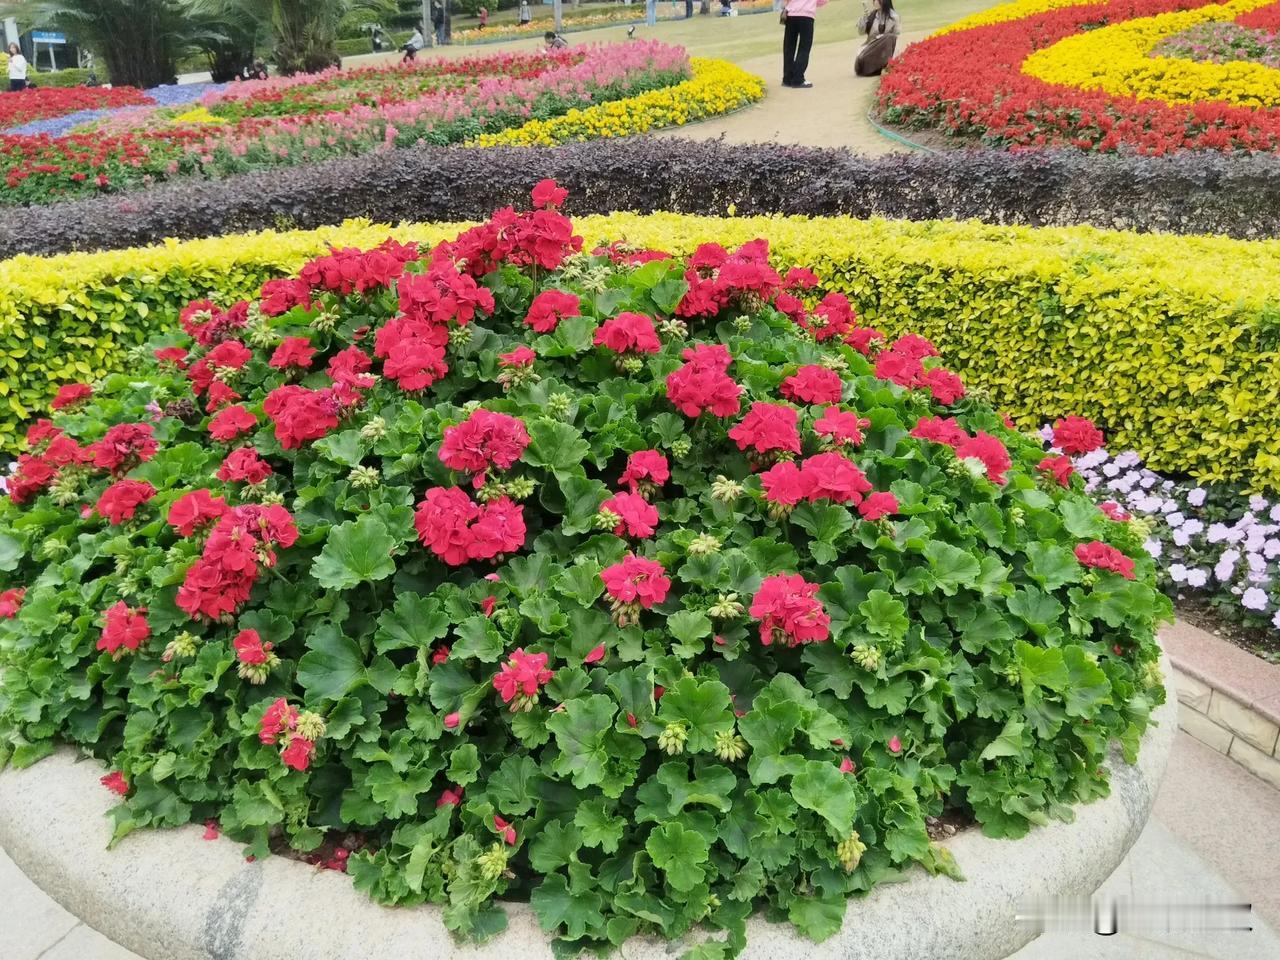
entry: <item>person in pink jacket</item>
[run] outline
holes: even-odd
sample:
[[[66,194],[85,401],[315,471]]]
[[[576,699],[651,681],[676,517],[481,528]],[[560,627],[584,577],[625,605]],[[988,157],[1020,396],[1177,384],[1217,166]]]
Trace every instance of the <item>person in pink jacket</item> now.
[[[805,79],[812,43],[816,9],[826,4],[828,0],[785,0],[782,16],[784,25],[783,54],[783,87],[811,88],[812,84]]]

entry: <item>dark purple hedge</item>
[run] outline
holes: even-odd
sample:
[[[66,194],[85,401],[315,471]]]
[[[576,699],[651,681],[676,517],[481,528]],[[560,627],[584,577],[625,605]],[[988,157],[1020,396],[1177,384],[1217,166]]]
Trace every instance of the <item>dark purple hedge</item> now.
[[[1256,238],[1280,236],[1280,158],[1184,154],[1161,158],[1056,152],[1007,154],[984,151],[863,157],[844,151],[773,145],[738,146],[673,139],[634,139],[543,148],[421,148],[208,181],[164,185],[141,192],[7,211],[0,226],[0,256],[109,248],[281,226],[308,228],[360,216],[380,221],[480,219],[497,207],[523,201],[532,182],[551,176],[570,189],[569,213],[577,215],[618,210],[725,214],[732,204],[738,214],[768,213],[921,219],[974,218],[993,223],[1037,225],[1092,224],[1101,227]]]

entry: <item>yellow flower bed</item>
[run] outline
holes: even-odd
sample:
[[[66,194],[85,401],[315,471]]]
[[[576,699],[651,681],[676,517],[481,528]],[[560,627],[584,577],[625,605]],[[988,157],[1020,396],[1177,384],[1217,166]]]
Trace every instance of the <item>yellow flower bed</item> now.
[[[1240,479],[1261,488],[1280,490],[1280,376],[1280,351],[1273,331],[1280,308],[1280,243],[1069,228],[1002,227],[970,222],[911,222],[798,217],[714,218],[658,214],[585,217],[576,223],[589,245],[607,238],[684,253],[711,239],[729,246],[759,236],[769,238],[779,266],[808,265],[851,298],[866,320],[892,334],[911,329],[935,339],[949,365],[1028,427],[1069,412],[1093,417],[1109,426],[1116,449],[1134,448],[1155,468],[1190,472],[1203,479]],[[24,418],[43,410],[61,383],[98,377],[127,367],[129,350],[175,324],[177,311],[188,301],[209,295],[224,303],[248,295],[266,279],[290,273],[331,244],[370,247],[389,235],[429,243],[453,236],[460,226],[435,224],[383,226],[356,222],[322,230],[249,234],[121,251],[42,258],[19,257],[0,265],[0,447],[16,450]]]
[[[1243,107],[1266,108],[1280,106],[1280,71],[1260,64],[1239,61],[1216,63],[1150,56],[1151,50],[1164,38],[1203,23],[1232,20],[1259,7],[1270,5],[1276,0],[1233,0],[1224,4],[1130,20],[1071,36],[1027,57],[1021,71],[1042,81],[1139,99],[1188,104],[1216,100]]]
[[[677,126],[731,112],[764,98],[764,80],[726,61],[691,57],[692,78],[670,87],[646,92],[637,96],[599,104],[583,109],[573,109],[564,115],[546,120],[532,120],[522,126],[478,137],[467,145],[483,147],[502,145],[549,146],[574,141],[631,136],[666,127]]]

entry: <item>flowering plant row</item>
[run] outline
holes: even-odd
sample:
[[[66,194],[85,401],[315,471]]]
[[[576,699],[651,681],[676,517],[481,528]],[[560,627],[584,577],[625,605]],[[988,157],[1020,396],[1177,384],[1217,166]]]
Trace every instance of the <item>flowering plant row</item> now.
[[[547,180],[533,189],[534,212],[505,211],[431,250],[389,240],[372,249],[336,248],[240,302],[192,302],[147,369],[61,389],[52,419],[34,423],[0,517],[0,752],[17,764],[34,762],[66,738],[112,763],[116,830],[204,821],[260,856],[283,844],[338,870],[382,902],[439,902],[451,930],[481,940],[505,925],[499,898],[527,899],[546,932],[579,945],[620,942],[640,931],[678,938],[697,924],[725,931],[724,954],[742,950],[747,916],[760,906],[819,939],[840,929],[848,899],[914,863],[955,876],[960,867],[929,838],[924,818],[961,810],[992,836],[1013,837],[1108,790],[1104,759],[1117,738],[1132,761],[1152,706],[1163,699],[1154,624],[1169,612],[1136,532],[1042,469],[1043,451],[969,394],[922,336],[885,337],[807,268],[775,271],[764,239],[730,249],[708,242],[684,259],[619,243],[590,247],[558,211],[565,192]],[[1060,448],[1084,453],[1102,440],[1078,417],[1057,425]]]
[[[0,131],[33,121],[62,116],[87,109],[110,108],[148,104],[152,102],[151,98],[135,87],[122,86],[112,88],[60,87],[42,87],[22,91],[6,96],[0,96]]]
[[[574,108],[623,98],[681,83],[690,76],[685,50],[652,41],[615,46],[381,67],[235,85],[207,95],[200,111],[173,108],[127,113],[102,122],[101,129],[59,136],[0,136],[1,203],[41,203],[190,176],[213,177],[415,145],[457,143],[534,120],[556,117]]]
[[[765,90],[763,79],[726,61],[702,58],[691,58],[692,78],[675,85],[588,107],[571,109],[565,114],[544,120],[536,119],[497,133],[480,135],[470,145],[482,147],[505,145],[534,146],[551,146],[568,142],[625,137],[730,113],[763,99]]]
[[[1152,56],[1158,56],[1221,64],[1236,61],[1252,62],[1274,69],[1280,68],[1280,33],[1270,30],[1246,27],[1238,23],[1216,21],[1191,27],[1161,40],[1152,51]]]
[[[1277,16],[1275,0],[1240,0],[1221,6],[1205,0],[1129,0],[1067,5],[1025,0],[963,22],[910,48],[887,71],[879,91],[880,108],[887,120],[911,126],[934,126],[951,135],[1003,147],[1061,145],[1106,152],[1124,148],[1157,155],[1186,149],[1273,152],[1280,147],[1280,112],[1272,79],[1261,65],[1198,63],[1148,55],[1162,38],[1197,22],[1235,17],[1243,25],[1259,26]]]

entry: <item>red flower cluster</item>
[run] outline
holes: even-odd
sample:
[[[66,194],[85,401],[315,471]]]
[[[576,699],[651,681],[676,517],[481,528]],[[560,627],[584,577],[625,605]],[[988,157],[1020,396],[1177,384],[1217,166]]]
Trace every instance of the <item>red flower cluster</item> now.
[[[297,541],[298,531],[288,511],[280,505],[242,505],[229,510],[218,519],[205,545],[201,556],[188,570],[176,598],[177,606],[194,619],[201,617],[214,621],[234,612],[247,601],[258,578],[260,567],[272,567],[276,561],[275,548],[288,548]]]
[[[510,369],[518,369],[532,367],[536,359],[536,353],[529,347],[522,345],[507,353],[498,356],[499,367]]]
[[[928,388],[936,401],[946,405],[953,404],[966,394],[961,379],[953,373],[937,366],[926,370],[922,361],[927,357],[937,356],[936,348],[926,339],[915,335],[905,335],[877,355],[875,365],[875,376],[908,388]]]
[[[865,440],[861,429],[870,426],[870,421],[859,417],[856,413],[841,411],[838,407],[829,406],[824,411],[822,416],[815,421],[814,430],[820,436],[828,437],[831,443],[836,446],[857,446]]]
[[[1007,450],[999,439],[983,431],[971,436],[952,418],[923,417],[911,432],[910,436],[952,447],[958,459],[976,459],[984,465],[988,477],[994,484],[1005,484],[1006,478],[1005,473],[1013,466]]]
[[[801,453],[801,446],[798,428],[798,412],[793,408],[756,400],[742,421],[728,432],[728,436],[735,441],[739,449],[744,451],[751,450],[761,454],[780,452]]]
[[[287,337],[275,349],[269,361],[271,367],[282,369],[292,368],[302,370],[309,369],[313,362],[315,350],[308,338],[302,337]]]
[[[125,479],[109,485],[100,496],[96,505],[96,511],[113,525],[119,525],[133,518],[138,507],[152,498],[157,492],[153,485],[144,481]]]
[[[534,186],[531,192],[531,198],[533,206],[538,209],[549,208],[553,209],[562,206],[568,195],[568,190],[559,187],[554,179],[543,179]]]
[[[130,608],[123,601],[119,601],[106,611],[104,628],[95,648],[116,657],[122,650],[134,653],[151,634],[146,617],[146,608]]]
[[[337,293],[344,296],[355,292],[363,294],[376,289],[387,288],[404,273],[404,264],[419,258],[415,244],[402,245],[390,239],[378,247],[367,251],[350,248],[332,248],[330,254],[315,259],[304,265],[299,274],[299,279],[311,289]],[[293,298],[293,293],[285,295],[289,299]],[[273,288],[272,293],[276,293],[278,288]]]
[[[574,294],[554,289],[550,289],[538,294],[531,303],[524,322],[536,332],[543,334],[551,333],[563,319],[580,315],[580,298]]]
[[[1077,416],[1069,416],[1055,422],[1053,426],[1053,446],[1066,454],[1077,455],[1088,453],[1101,448],[1104,442],[1104,436],[1091,420]]]
[[[1069,486],[1070,478],[1075,472],[1070,458],[1063,456],[1047,456],[1038,463],[1037,468],[1049,475],[1061,486],[1065,488]]]
[[[623,560],[604,569],[601,574],[603,583],[611,599],[624,604],[635,604],[644,609],[648,609],[664,601],[671,587],[671,582],[660,563],[630,553]]]
[[[172,503],[168,512],[167,521],[181,537],[191,536],[200,528],[221,518],[230,508],[224,498],[212,496],[208,489],[198,489],[184,495]]]
[[[298,711],[289,705],[285,699],[279,698],[269,706],[261,719],[259,737],[261,742],[268,745],[274,745],[282,741],[285,745],[280,757],[287,767],[299,771],[305,771],[309,766],[315,751],[315,742],[298,734],[297,729],[300,715]]]
[[[783,397],[796,403],[813,404],[835,404],[840,402],[843,385],[839,375],[834,371],[818,365],[807,365],[801,367],[796,373],[783,381],[779,390]]]
[[[549,658],[547,653],[528,654],[522,647],[513,652],[492,680],[493,686],[499,693],[504,703],[509,703],[514,711],[536,698],[542,686],[552,679],[554,672],[546,667]]]
[[[321,438],[339,425],[339,414],[345,412],[344,397],[332,388],[314,390],[294,384],[288,384],[270,391],[263,404],[263,411],[274,424],[276,438],[284,449],[300,448],[305,442]]]
[[[545,270],[557,270],[566,258],[582,249],[582,237],[574,235],[571,221],[551,208],[519,213],[509,207],[498,211],[485,223],[466,231],[451,243],[440,245],[438,253],[454,258],[472,276],[482,276],[497,269],[505,262],[521,267],[535,266]]]
[[[765,646],[771,645],[775,640],[792,647],[805,643],[827,641],[830,636],[830,620],[817,596],[819,584],[806,582],[801,575],[778,574],[765,578],[754,597],[749,611],[751,616],[760,620],[760,639]]]
[[[628,485],[632,493],[650,494],[666,483],[671,476],[667,458],[656,450],[646,450],[633,453],[628,457],[625,469],[619,479],[619,483]]]
[[[223,442],[231,442],[257,426],[257,418],[246,408],[239,405],[231,405],[223,408],[212,417],[209,423],[209,433],[213,439]]]
[[[444,259],[434,260],[425,273],[407,275],[398,283],[399,305],[405,318],[412,322],[445,329],[451,323],[461,326],[472,322],[478,312],[491,313],[495,306],[492,293],[486,288],[479,286],[473,277],[459,272],[452,262]]]
[[[224,482],[242,482],[251,484],[262,483],[274,473],[269,464],[262,460],[253,447],[241,447],[231,452],[218,470],[217,477]]]
[[[259,665],[266,664],[270,658],[273,644],[263,642],[257,630],[251,629],[240,630],[233,642],[233,648],[240,663],[248,665]]]
[[[846,296],[837,292],[831,292],[824,297],[811,313],[806,313],[801,303],[793,298],[784,305],[791,307],[786,311],[797,325],[811,334],[816,342],[839,339],[865,355],[869,353],[871,341],[883,339],[883,333],[873,328],[858,326],[858,318]],[[784,307],[783,298],[779,297],[776,306]]]
[[[19,455],[15,471],[7,479],[8,495],[15,504],[22,504],[51,485],[57,478],[62,468],[73,465],[91,463],[95,457],[90,449],[81,447],[75,440],[67,436],[47,419],[41,419],[30,428],[26,440],[34,453]]]
[[[183,330],[201,346],[208,347],[218,343],[229,337],[233,332],[246,326],[248,322],[248,303],[241,301],[225,312],[208,300],[201,300],[190,303],[180,314],[179,320]]]
[[[59,388],[51,404],[51,409],[57,411],[75,406],[88,400],[92,394],[92,390],[88,385],[76,383],[64,385]]]
[[[265,316],[279,316],[298,306],[308,309],[312,306],[310,284],[299,278],[279,278],[266,281],[261,288],[259,306]]]
[[[112,772],[100,778],[100,784],[110,791],[121,796],[127,796],[130,788],[128,783],[120,771],[113,771]]]
[[[769,248],[766,240],[760,239],[743,245],[731,254],[718,244],[710,243],[701,245],[689,260],[685,275],[689,289],[675,310],[679,317],[713,317],[732,304],[752,300],[764,303],[773,302],[782,285],[782,280],[768,262]]]
[[[445,428],[438,459],[451,470],[473,474],[482,479],[489,469],[507,470],[517,462],[530,442],[530,438],[522,420],[508,415],[479,408],[466,420],[456,425]]]
[[[29,88],[10,96],[0,97],[0,130],[21,126],[39,120],[63,116],[84,110],[107,109],[129,106],[153,104],[154,100],[135,87],[128,86],[98,87],[58,87],[42,85],[38,88]]]
[[[476,504],[461,488],[437,488],[428,489],[416,510],[415,527],[420,541],[449,566],[459,566],[471,560],[494,558],[520,549],[524,544],[526,533],[522,507],[505,496],[481,505]]]
[[[1186,149],[1267,153],[1280,149],[1280,107],[1256,108],[1233,106],[1217,100],[1180,105],[1155,99],[1137,99],[1043,82],[1022,72],[1022,65],[1029,55],[1094,26],[1203,7],[1212,0],[1107,0],[1039,12],[1018,19],[935,36],[906,50],[886,73],[879,88],[880,106],[891,119],[913,125],[933,125],[959,137],[976,137],[996,147],[1070,146],[1105,153],[1126,149],[1154,156]],[[1236,22],[1266,25],[1256,10]]]
[[[682,358],[686,361],[683,366],[669,374],[666,382],[668,399],[687,417],[696,417],[708,410],[715,416],[723,418],[738,413],[743,389],[726,374],[732,359],[727,348],[721,344],[695,346],[682,351]]]
[[[0,593],[0,619],[12,619],[16,617],[20,610],[26,594],[26,588],[11,588]]]
[[[1099,508],[1110,520],[1118,522],[1129,522],[1133,517],[1117,503],[1113,501],[1105,501],[1099,504]]]
[[[619,522],[613,531],[616,536],[628,536],[636,538],[645,538],[653,536],[659,521],[658,510],[639,494],[623,492],[615,494],[604,502],[600,509],[619,516]]]
[[[639,313],[625,312],[605,321],[597,328],[594,339],[595,346],[603,346],[621,355],[656,353],[662,348],[652,319]]]
[[[814,455],[798,465],[789,461],[780,462],[760,475],[766,501],[782,509],[778,513],[783,514],[801,501],[817,502],[823,500],[858,505],[865,516],[870,507],[863,511],[864,495],[871,493],[872,486],[861,469],[837,451]],[[888,503],[881,496],[874,511],[878,514],[867,519],[876,519],[893,510],[884,510]],[[892,509],[896,510],[896,499]]]
[[[1084,544],[1080,544],[1075,547],[1075,555],[1084,566],[1114,572],[1129,580],[1135,579],[1135,561],[1116,548],[1097,540]]]
[[[110,428],[102,439],[90,445],[87,450],[92,456],[94,466],[117,475],[126,473],[136,466],[153,458],[158,448],[151,425],[139,423],[135,424],[119,424]]]

